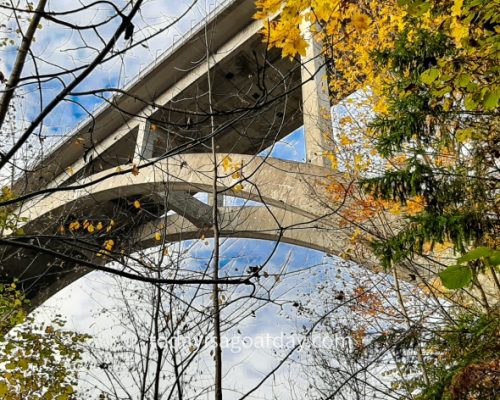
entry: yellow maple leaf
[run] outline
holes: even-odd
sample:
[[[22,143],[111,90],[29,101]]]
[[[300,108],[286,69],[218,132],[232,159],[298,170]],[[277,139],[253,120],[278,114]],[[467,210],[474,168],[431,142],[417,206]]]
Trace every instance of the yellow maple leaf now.
[[[406,209],[408,214],[410,215],[414,215],[423,211],[424,210],[425,202],[423,196],[419,195],[407,200],[406,205]]]
[[[345,116],[343,117],[339,120],[339,124],[344,125],[344,124],[348,124],[353,122],[352,118],[349,116]]]
[[[391,214],[397,215],[401,214],[401,207],[399,203],[398,202],[394,202],[390,208],[389,211]]]
[[[240,178],[241,176],[240,172],[239,171],[235,171],[234,173],[233,171],[232,177],[231,175],[232,179],[236,179],[235,180]]]
[[[288,57],[292,58],[298,54],[303,57],[306,55],[306,51],[308,44],[303,38],[299,31],[298,33],[288,38],[285,42],[283,49],[283,57]]]
[[[361,154],[355,154],[354,159],[354,165],[356,170],[359,170],[362,166],[362,164],[363,158]]]
[[[331,151],[324,151],[323,153],[323,157],[327,158],[330,161],[331,167],[333,170],[337,170],[338,168],[338,161],[336,155]]]
[[[139,209],[141,207],[141,203],[137,200],[136,199],[133,203],[133,206],[137,209]]]
[[[78,221],[74,221],[69,224],[69,228],[71,231],[75,231],[79,229],[81,226],[80,222]]]
[[[351,19],[351,23],[357,31],[362,31],[366,30],[369,26],[371,22],[371,18],[368,15],[360,13],[358,13],[353,15]]]
[[[232,190],[235,192],[241,192],[239,191],[243,190],[244,186],[240,183],[239,183],[235,185]]]
[[[431,251],[432,247],[433,247],[431,242],[426,241],[423,245],[422,247],[422,251],[425,253],[429,253]]]
[[[115,221],[111,219],[107,228],[106,227],[106,232],[110,232],[115,224]]]
[[[158,232],[156,232],[154,236],[156,241],[160,241],[161,239],[161,234]]]
[[[445,243],[437,243],[434,248],[434,253],[436,253],[438,254],[443,252],[449,249],[453,248],[453,243],[448,241],[443,242]]]
[[[353,234],[350,238],[350,241],[351,243],[355,243],[358,238],[361,234],[361,230],[357,228],[356,228]]]
[[[225,172],[226,172],[231,169],[232,164],[232,160],[229,156],[225,156],[222,161],[222,165]]]
[[[350,145],[354,143],[354,140],[350,139],[347,135],[343,134],[341,134],[340,137],[340,143],[343,147],[344,146]]]
[[[468,37],[469,34],[469,30],[467,26],[462,24],[458,19],[453,19],[453,20],[450,26],[451,30],[451,34],[454,39],[457,46],[459,48],[463,47],[462,42],[464,38]]]
[[[454,3],[451,10],[452,12],[452,16],[460,16],[462,13],[463,0],[454,0]]]

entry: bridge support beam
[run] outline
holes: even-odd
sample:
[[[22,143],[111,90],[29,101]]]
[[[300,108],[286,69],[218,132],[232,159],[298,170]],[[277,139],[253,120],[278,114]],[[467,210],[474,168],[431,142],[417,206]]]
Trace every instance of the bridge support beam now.
[[[328,84],[325,63],[326,63],[321,44],[315,38],[311,29],[312,27],[309,21],[304,21],[300,27],[308,44],[306,51],[306,55],[301,59],[302,65],[301,71],[302,85],[302,108],[304,127],[304,132],[306,147],[306,162],[313,164],[324,166],[328,166],[328,160],[323,156],[323,152],[327,149],[328,139],[332,137],[331,106],[329,97]]]
[[[190,222],[198,228],[206,228],[212,226],[212,207],[195,198],[187,192],[183,191],[171,191],[167,193],[169,194],[161,195],[163,201],[167,203],[167,207]]]

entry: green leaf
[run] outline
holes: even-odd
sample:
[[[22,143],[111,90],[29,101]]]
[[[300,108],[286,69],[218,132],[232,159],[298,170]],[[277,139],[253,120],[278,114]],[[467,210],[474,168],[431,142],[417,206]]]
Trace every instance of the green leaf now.
[[[462,143],[472,138],[474,133],[474,130],[471,128],[467,128],[465,129],[461,129],[456,131],[456,138],[458,142]]]
[[[467,94],[464,101],[464,105],[466,109],[466,110],[471,111],[476,110],[478,106],[478,104],[476,100],[474,99],[474,95],[472,94]]]
[[[500,265],[500,251],[496,250],[497,251],[494,251],[492,255],[489,257],[489,261],[492,266],[496,266]]]
[[[456,77],[454,82],[456,86],[461,87],[467,87],[470,81],[470,76],[466,74],[461,74]]]
[[[6,382],[4,381],[0,381],[0,397],[2,397],[2,398],[7,395],[8,391],[8,387]]]
[[[13,362],[10,362],[6,364],[5,367],[8,370],[13,370],[13,369],[17,368],[17,364]]]
[[[442,97],[447,94],[451,92],[452,88],[452,87],[448,85],[438,90],[434,90],[430,93],[434,96],[437,97]]]
[[[418,17],[426,13],[429,9],[431,5],[428,1],[420,0],[401,0],[398,2],[402,5],[406,6],[408,13],[413,16]]]
[[[439,275],[444,286],[448,289],[459,289],[464,287],[469,284],[472,280],[473,276],[472,270],[468,266],[462,265],[454,265],[448,267],[443,271]]]
[[[436,80],[440,73],[440,70],[437,68],[432,68],[423,72],[420,76],[421,81],[426,84],[430,84]]]
[[[492,249],[482,246],[480,246],[470,251],[459,258],[458,261],[460,263],[476,260],[481,258],[488,257],[492,254]]]
[[[21,369],[25,370],[29,368],[28,367],[29,365],[27,360],[25,359],[21,359],[18,361],[18,365]]]
[[[500,97],[500,90],[496,89],[498,90],[488,90],[485,94],[483,98],[483,102],[482,102],[484,110],[494,110],[498,105],[498,104]]]

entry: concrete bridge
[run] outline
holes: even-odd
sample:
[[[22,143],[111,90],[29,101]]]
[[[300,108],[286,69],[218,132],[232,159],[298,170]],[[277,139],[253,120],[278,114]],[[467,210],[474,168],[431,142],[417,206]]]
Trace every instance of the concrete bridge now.
[[[323,58],[317,44],[311,40],[306,56],[299,60],[282,59],[279,52],[267,49],[260,32],[262,22],[253,20],[253,1],[237,0],[225,4],[163,56],[69,135],[66,141],[40,162],[35,169],[16,183],[15,194],[39,193],[24,202],[18,211],[28,220],[24,227],[24,236],[17,239],[24,247],[2,246],[0,256],[2,281],[17,277],[36,306],[65,286],[92,270],[84,262],[102,265],[139,250],[158,245],[158,233],[169,242],[212,236],[212,207],[194,197],[196,193],[211,192],[215,164],[217,168],[217,191],[220,196],[229,195],[260,202],[263,206],[219,207],[219,220],[222,236],[277,240],[340,255],[346,251],[353,233],[352,225],[343,223],[338,210],[350,204],[329,198],[325,188],[334,179],[342,182],[342,175],[335,176],[322,157],[326,137],[331,134],[330,106]],[[285,161],[256,155],[302,125],[305,129],[306,163]],[[349,257],[369,268],[377,268],[377,263],[367,254],[353,252]],[[218,154],[215,161],[210,150],[213,136]],[[209,97],[215,116],[211,121]],[[84,226],[76,229],[75,221]]]

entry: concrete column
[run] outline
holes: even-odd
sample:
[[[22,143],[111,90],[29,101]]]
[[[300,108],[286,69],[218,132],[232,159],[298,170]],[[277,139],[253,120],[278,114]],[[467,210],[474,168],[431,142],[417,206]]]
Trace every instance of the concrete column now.
[[[325,64],[325,58],[322,52],[322,45],[315,40],[311,31],[311,23],[308,21],[302,21],[301,29],[308,44],[305,56],[301,58],[302,66],[301,70],[302,86],[302,107],[306,148],[306,162],[317,165],[328,166],[328,160],[322,156],[324,150],[328,150],[326,138],[332,138],[333,132],[331,118],[331,108],[328,89],[328,83]]]
[[[217,194],[217,199],[218,207],[223,207],[224,205],[224,198],[225,196],[221,194]],[[208,198],[207,203],[209,206],[213,206],[213,197],[212,193],[208,193]]]
[[[158,138],[158,134],[157,131],[151,129],[151,125],[149,120],[145,119],[140,122],[138,130],[136,145],[134,153],[134,163],[138,164],[141,160],[152,158],[154,146]]]

